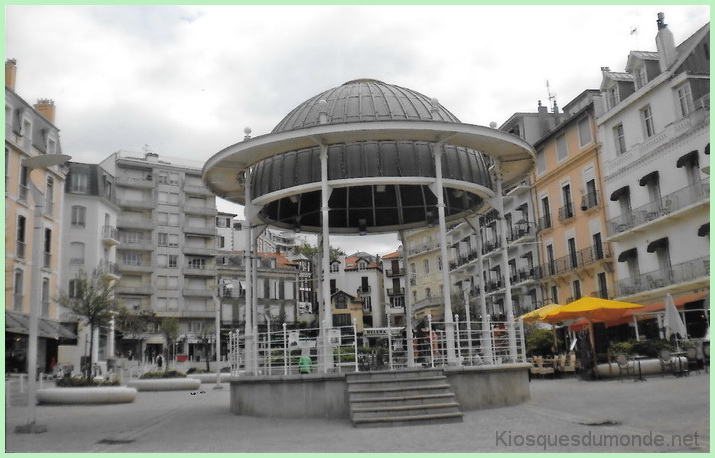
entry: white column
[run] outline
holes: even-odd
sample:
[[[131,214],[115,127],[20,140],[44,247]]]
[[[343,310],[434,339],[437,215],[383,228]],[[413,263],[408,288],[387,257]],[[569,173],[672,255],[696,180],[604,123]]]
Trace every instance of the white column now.
[[[442,159],[444,152],[442,143],[435,144],[434,154],[436,177],[435,186],[433,190],[437,198],[437,204],[439,220],[439,228],[440,250],[442,261],[442,272],[444,288],[444,314],[445,330],[447,353],[447,361],[448,365],[456,365],[454,334],[454,324],[451,303],[451,285],[449,271],[449,260],[446,236],[446,223],[445,206],[443,190]]]
[[[415,367],[414,352],[413,340],[414,340],[412,325],[413,318],[412,314],[411,293],[411,286],[410,282],[411,274],[408,259],[408,251],[404,233],[404,231],[399,231],[399,236],[403,249],[403,260],[405,275],[405,318],[406,334],[407,356],[407,367]]]
[[[329,347],[328,328],[332,327],[332,322],[330,282],[330,255],[329,232],[329,201],[331,190],[328,184],[328,147],[323,145],[320,152],[321,168],[321,207],[322,243],[321,247],[322,261],[322,282],[321,286],[322,292],[323,310],[321,322],[321,332],[323,344],[323,372],[328,372],[328,366],[332,366],[332,357],[328,358]]]
[[[513,307],[511,287],[511,281],[509,273],[507,241],[506,234],[507,229],[504,208],[502,186],[503,177],[501,171],[501,166],[499,161],[495,161],[494,175],[496,188],[495,204],[501,221],[500,240],[502,255],[502,271],[504,276],[505,296],[505,305],[509,346],[509,354],[511,362],[516,362],[518,353],[517,348]]]
[[[245,335],[244,361],[246,373],[255,374],[255,367],[256,357],[253,353],[254,330],[253,325],[253,314],[252,310],[254,293],[252,280],[253,262],[253,258],[252,254],[253,250],[252,226],[253,210],[251,202],[250,175],[250,170],[248,169],[244,172],[245,212],[246,226],[244,229],[245,249],[244,253],[245,257],[245,327],[244,331]]]
[[[108,336],[107,341],[107,359],[114,358],[115,354],[115,341],[114,343],[115,337],[115,318],[113,315],[110,321],[110,327]]]
[[[28,371],[28,425],[34,425],[35,421],[37,379],[38,341],[38,327],[40,310],[41,284],[41,276],[43,224],[42,220],[44,211],[44,195],[29,179],[34,206],[32,258],[30,301],[29,332],[28,351],[27,357]]]
[[[492,364],[494,361],[491,342],[491,330],[490,321],[487,309],[484,276],[483,274],[484,270],[482,239],[481,231],[472,226],[475,231],[476,236],[476,241],[477,257],[479,269],[477,285],[479,289],[479,300],[481,319],[481,335],[480,344],[483,354],[485,362]]]

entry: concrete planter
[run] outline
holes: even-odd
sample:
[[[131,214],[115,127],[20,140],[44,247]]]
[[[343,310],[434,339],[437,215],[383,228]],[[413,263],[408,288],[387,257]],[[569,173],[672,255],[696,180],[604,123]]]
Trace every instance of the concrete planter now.
[[[158,378],[156,379],[135,379],[127,382],[127,386],[134,388],[139,391],[170,391],[191,390],[195,390],[199,388],[201,384],[201,380],[194,378],[166,378],[162,379]]]
[[[636,377],[639,373],[639,362],[640,364],[640,375],[662,375],[668,373],[672,374],[672,370],[668,369],[664,372],[661,366],[660,360],[656,358],[649,358],[630,362],[631,366],[629,374],[635,373]],[[622,375],[616,362],[608,364],[599,364],[595,369],[600,377],[619,377]],[[688,365],[687,357],[677,356],[672,358],[677,368],[683,368],[687,369]]]
[[[216,373],[203,373],[199,374],[193,373],[195,374],[191,374],[191,378],[199,379],[202,383],[216,383]],[[220,383],[228,383],[230,379],[231,375],[228,373],[221,373],[219,378]]]
[[[134,401],[137,394],[137,390],[133,388],[123,387],[65,387],[45,388],[37,390],[36,394],[38,403],[45,404],[109,404],[130,403]]]

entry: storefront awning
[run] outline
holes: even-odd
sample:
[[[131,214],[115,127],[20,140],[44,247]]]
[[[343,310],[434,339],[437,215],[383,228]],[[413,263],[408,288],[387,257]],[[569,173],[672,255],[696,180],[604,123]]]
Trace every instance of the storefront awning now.
[[[38,317],[38,336],[51,339],[65,339],[72,340],[79,339],[77,335],[69,329],[61,322],[43,317]],[[20,312],[10,311],[5,311],[5,322],[6,332],[29,335],[29,316]]]

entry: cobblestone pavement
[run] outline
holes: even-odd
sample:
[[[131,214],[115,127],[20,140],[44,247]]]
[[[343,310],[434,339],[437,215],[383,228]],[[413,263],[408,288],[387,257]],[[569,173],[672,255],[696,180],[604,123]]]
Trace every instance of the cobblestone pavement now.
[[[519,405],[487,410],[465,412],[463,423],[379,428],[354,428],[348,419],[278,419],[237,416],[229,411],[229,389],[213,390],[214,384],[204,384],[196,392],[140,392],[132,404],[86,406],[37,406],[36,411],[37,424],[47,426],[47,432],[39,434],[17,434],[14,427],[27,422],[27,407],[21,405],[6,407],[5,450],[11,452],[186,452],[202,453],[223,452],[321,452],[332,453],[359,452],[532,452],[706,452],[710,451],[709,390],[709,374],[701,373],[682,378],[653,376],[642,382],[612,380],[588,382],[573,378],[531,380],[531,400]]]

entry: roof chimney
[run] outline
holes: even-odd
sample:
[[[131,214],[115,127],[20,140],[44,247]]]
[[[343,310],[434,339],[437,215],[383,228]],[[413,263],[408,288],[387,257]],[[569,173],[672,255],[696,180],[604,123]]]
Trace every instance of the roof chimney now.
[[[7,59],[5,65],[5,83],[6,87],[14,91],[15,87],[17,68],[15,59]]]
[[[673,35],[664,21],[664,13],[659,11],[657,22],[658,28],[658,32],[656,36],[656,43],[659,59],[660,68],[661,72],[665,72],[675,61],[677,56],[675,43]]]
[[[37,103],[34,106],[35,110],[37,111],[45,118],[51,123],[54,124],[55,120],[55,108],[54,101],[50,99],[38,99]]]
[[[547,107],[542,105],[542,101],[540,99],[538,102],[538,108],[537,112],[540,114],[545,114],[548,112],[548,108]]]

